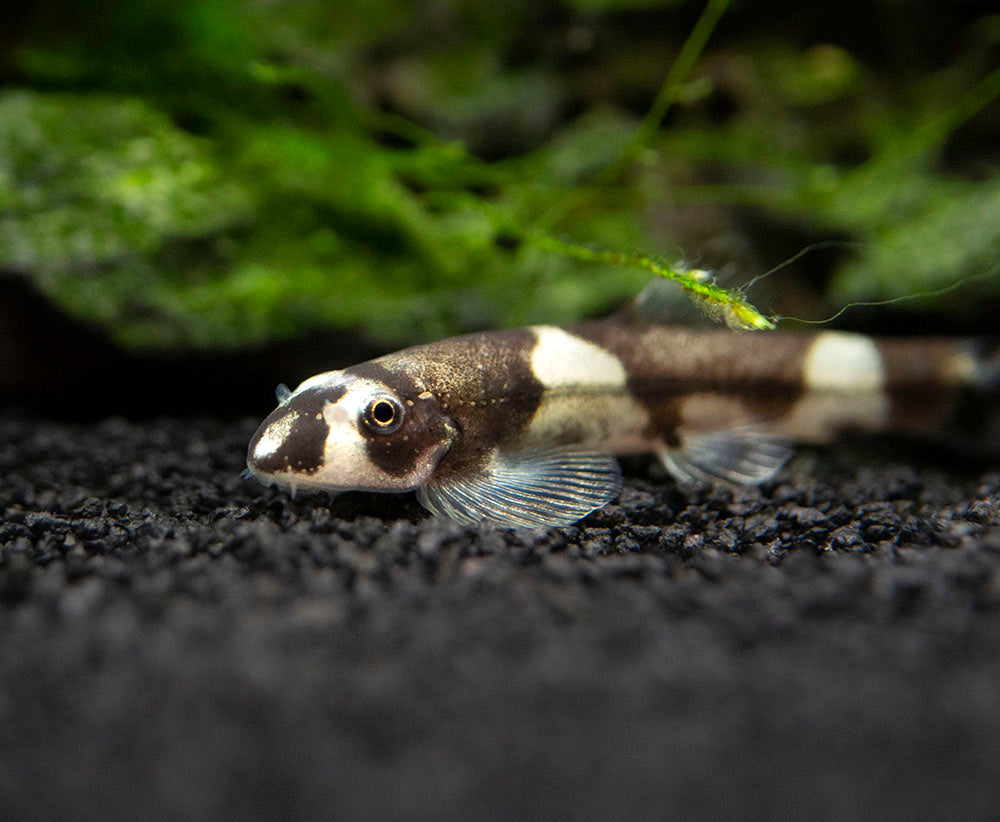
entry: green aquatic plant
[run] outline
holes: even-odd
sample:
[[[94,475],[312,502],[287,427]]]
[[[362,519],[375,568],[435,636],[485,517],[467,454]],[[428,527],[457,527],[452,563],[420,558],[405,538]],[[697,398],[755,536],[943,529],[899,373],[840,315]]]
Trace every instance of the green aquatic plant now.
[[[670,265],[658,262],[647,256],[634,256],[615,252],[596,250],[545,235],[529,235],[528,241],[541,249],[587,262],[598,262],[620,267],[644,270],[675,283],[692,297],[706,315],[723,323],[734,330],[770,330],[776,327],[775,323],[750,304],[740,290],[724,288],[715,281],[711,271],[687,267],[682,264]]]
[[[568,4],[565,24],[540,21],[538,4],[517,0],[499,9],[469,0],[456,0],[440,18],[393,0],[342,3],[337,16],[320,0],[292,4],[202,0],[179,4],[91,2],[83,12],[40,0],[6,56],[7,86],[0,88],[0,268],[29,278],[53,300],[132,346],[236,346],[324,327],[359,328],[387,344],[527,322],[569,322],[607,310],[641,290],[651,273],[670,274],[720,318],[740,327],[764,327],[766,316],[703,273],[720,255],[689,271],[635,250],[681,248],[701,259],[714,235],[744,236],[743,214],[802,240],[834,235],[859,242],[863,251],[839,261],[815,289],[834,304],[925,291],[986,269],[999,246],[996,169],[981,151],[974,166],[958,168],[944,157],[952,135],[991,135],[998,83],[988,25],[970,28],[968,53],[940,60],[935,71],[888,78],[849,43],[819,43],[804,50],[756,32],[722,0],[589,0]],[[681,21],[619,46],[621,26],[648,19]],[[719,20],[728,27],[724,44],[707,45]],[[1000,295],[996,278],[979,283],[978,294]],[[721,279],[749,278],[757,259]]]

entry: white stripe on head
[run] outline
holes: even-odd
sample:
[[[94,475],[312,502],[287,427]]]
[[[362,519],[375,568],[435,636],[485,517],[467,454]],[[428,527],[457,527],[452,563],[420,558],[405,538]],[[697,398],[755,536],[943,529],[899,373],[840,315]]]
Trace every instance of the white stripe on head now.
[[[282,417],[269,425],[254,447],[253,455],[257,459],[263,459],[277,451],[287,438],[295,422],[298,418],[298,414],[293,412]]]
[[[320,373],[309,378],[300,383],[295,390],[291,393],[290,397],[294,396],[305,390],[320,387],[331,387],[349,382],[342,371],[339,370]]]

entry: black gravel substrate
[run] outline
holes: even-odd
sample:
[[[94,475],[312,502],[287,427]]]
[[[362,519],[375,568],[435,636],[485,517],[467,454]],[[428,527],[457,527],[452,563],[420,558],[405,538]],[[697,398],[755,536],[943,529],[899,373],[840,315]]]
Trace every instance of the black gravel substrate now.
[[[0,428],[0,820],[396,819],[997,819],[1000,798],[1000,472],[855,448],[802,453],[776,481],[760,489],[677,489],[654,464],[633,462],[621,500],[575,527],[545,531],[476,530],[426,518],[411,497],[287,495],[240,478],[244,448],[257,420],[163,419],[147,423],[66,424],[4,415]]]

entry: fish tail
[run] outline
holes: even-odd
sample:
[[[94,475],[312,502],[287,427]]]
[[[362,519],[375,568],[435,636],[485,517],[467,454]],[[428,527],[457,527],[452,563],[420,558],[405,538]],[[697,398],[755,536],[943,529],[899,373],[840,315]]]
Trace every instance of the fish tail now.
[[[820,396],[836,396],[838,401],[832,413],[849,420],[853,401],[857,406],[856,418],[861,419],[861,411],[871,410],[869,430],[881,429],[950,442],[970,444],[962,451],[1000,451],[1000,339],[919,338],[913,339],[873,338],[830,332],[819,335],[807,357],[806,384],[820,389]],[[839,395],[833,389],[843,389]]]
[[[1000,341],[979,339],[970,342],[971,354],[976,364],[976,382],[979,388],[988,393],[1000,393]]]
[[[1000,457],[1000,340],[979,338],[962,341],[955,361],[964,377],[948,427],[954,441],[971,447],[962,448],[971,452],[979,451],[990,458]]]

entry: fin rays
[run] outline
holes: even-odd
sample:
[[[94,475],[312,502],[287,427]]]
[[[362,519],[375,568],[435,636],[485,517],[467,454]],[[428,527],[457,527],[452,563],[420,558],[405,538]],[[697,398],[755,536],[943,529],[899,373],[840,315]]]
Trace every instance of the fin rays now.
[[[794,453],[793,447],[782,439],[753,429],[737,429],[708,434],[687,436],[680,449],[660,449],[658,456],[673,476],[680,481],[708,480],[750,485],[762,483],[773,477]]]
[[[487,468],[470,476],[432,481],[418,490],[418,499],[429,511],[466,523],[477,523],[483,520],[504,527],[538,527],[564,525],[574,522],[613,499],[621,490],[621,475],[616,459],[608,454],[558,447],[519,451],[510,453],[496,452]]]

